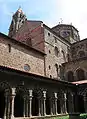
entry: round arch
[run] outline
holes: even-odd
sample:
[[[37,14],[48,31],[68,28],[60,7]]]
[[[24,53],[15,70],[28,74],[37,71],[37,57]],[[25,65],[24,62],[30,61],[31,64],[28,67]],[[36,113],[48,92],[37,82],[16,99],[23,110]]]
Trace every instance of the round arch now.
[[[85,71],[82,69],[80,68],[76,70],[76,76],[78,81],[81,80],[85,80]]]
[[[14,116],[17,117],[23,117],[24,116],[23,112],[24,114],[24,97],[26,93],[26,91],[24,85],[18,85],[16,88],[16,95],[14,101]]]
[[[66,73],[67,81],[72,82],[74,81],[74,73],[71,71],[69,71]]]
[[[0,83],[0,118],[4,118],[4,115],[6,103],[5,100],[6,100],[5,97],[6,99],[5,95],[10,95],[11,91],[10,84],[9,86],[8,82],[4,81]]]

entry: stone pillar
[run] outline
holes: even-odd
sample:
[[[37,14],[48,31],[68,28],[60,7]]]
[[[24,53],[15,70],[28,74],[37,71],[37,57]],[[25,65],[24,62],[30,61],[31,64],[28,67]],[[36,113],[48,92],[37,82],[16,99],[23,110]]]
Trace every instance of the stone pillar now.
[[[84,97],[84,108],[86,114],[87,112],[87,97],[85,95]]]
[[[12,88],[12,93],[11,97],[12,101],[11,112],[11,119],[15,118],[14,117],[14,104],[15,94],[16,96],[15,92],[15,88]]]
[[[43,116],[46,116],[46,91],[43,91]]]
[[[29,90],[29,117],[33,116],[32,115],[32,90]]]

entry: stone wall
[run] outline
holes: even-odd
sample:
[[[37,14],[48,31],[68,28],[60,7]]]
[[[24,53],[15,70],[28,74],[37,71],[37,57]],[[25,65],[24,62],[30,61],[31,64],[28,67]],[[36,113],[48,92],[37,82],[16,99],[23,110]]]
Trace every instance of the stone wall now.
[[[49,29],[44,28],[45,42],[45,51],[46,55],[45,60],[46,72],[46,76],[54,78],[58,78],[59,77],[60,79],[60,70],[59,65],[60,65],[65,62],[67,62],[67,48],[70,47],[69,44],[68,44],[64,41],[62,40],[51,32]],[[59,48],[58,49],[58,56],[55,55],[55,47]],[[58,66],[58,72],[55,65],[57,64]]]
[[[71,60],[80,59],[86,57],[87,57],[87,39],[83,40],[79,42],[73,44],[71,48]]]
[[[2,65],[8,67],[9,67],[20,70],[25,71],[24,69],[24,65],[26,64],[30,66],[30,68],[29,72],[32,73],[42,75],[44,75],[44,55],[37,51],[32,48],[26,49],[26,48],[21,46],[20,43],[15,42],[11,41],[13,39],[9,40],[8,39],[8,38],[0,36],[0,65]],[[10,50],[10,52],[8,51]],[[10,49],[9,48],[10,46]]]
[[[77,81],[78,79],[77,78],[76,71],[80,69],[82,69],[84,72],[85,77],[87,77],[87,60],[85,58],[84,60],[80,60],[69,62],[64,64],[64,74],[66,81],[67,79],[67,73],[71,71],[72,73],[73,71],[73,76],[75,77],[73,81]]]

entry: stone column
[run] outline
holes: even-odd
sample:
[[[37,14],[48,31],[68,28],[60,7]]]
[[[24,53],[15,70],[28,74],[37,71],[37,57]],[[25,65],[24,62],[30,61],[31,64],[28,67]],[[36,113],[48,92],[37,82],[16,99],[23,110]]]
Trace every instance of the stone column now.
[[[66,93],[64,93],[64,112],[66,115],[67,111],[66,102],[67,98],[66,97]]]
[[[39,104],[39,112],[38,116],[41,116],[41,100],[42,99],[38,98]]]
[[[8,108],[7,110],[8,106],[8,96],[9,95],[5,94],[5,106],[4,115],[4,119],[8,118],[7,117],[7,112]]]
[[[11,118],[10,117],[10,112],[11,102],[11,98],[9,93],[8,98],[8,109],[7,113],[8,117],[7,119]]]
[[[85,95],[84,97],[84,105],[85,113],[87,113],[87,97]]]
[[[57,115],[58,114],[57,111],[57,93],[54,93],[54,98],[55,110],[55,114]]]
[[[26,111],[25,112],[26,108],[26,97],[24,97],[24,108],[23,113],[23,117],[25,117],[26,113],[25,115]]]
[[[74,113],[74,101],[73,92],[71,95],[71,112]]]
[[[14,104],[15,94],[16,96],[15,92],[15,88],[12,88],[12,93],[11,97],[12,101],[11,112],[11,119],[15,118],[14,117]]]
[[[53,102],[53,98],[54,97],[50,98],[50,106],[51,110],[50,108],[51,114],[52,116],[53,114],[53,106],[54,100]]]
[[[63,114],[63,97],[62,99],[61,97],[60,102],[61,114]]]
[[[46,91],[43,91],[43,116],[46,116]]]
[[[26,115],[24,116],[28,117],[28,108],[29,104],[28,97],[26,99]]]
[[[33,116],[32,115],[32,90],[29,90],[29,117]]]

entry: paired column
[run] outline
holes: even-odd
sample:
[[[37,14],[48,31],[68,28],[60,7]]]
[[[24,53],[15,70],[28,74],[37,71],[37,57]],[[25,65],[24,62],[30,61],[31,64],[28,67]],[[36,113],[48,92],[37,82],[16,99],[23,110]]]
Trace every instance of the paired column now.
[[[6,119],[8,115],[8,93],[6,91],[5,96],[5,106],[4,115],[4,119]]]
[[[68,99],[66,97],[66,93],[64,93],[64,113],[67,113],[66,101]]]
[[[16,96],[15,92],[15,88],[12,88],[12,93],[11,97],[12,101],[11,112],[11,119],[15,118],[14,117],[14,104],[15,94]]]
[[[43,91],[43,116],[46,116],[46,91]]]
[[[57,93],[54,93],[54,103],[55,111],[55,115],[59,114],[57,112]]]
[[[32,90],[29,90],[29,109],[28,107],[29,111],[29,117],[33,116],[32,115],[32,96],[33,98],[32,94]],[[37,102],[36,101],[36,103],[37,103]]]

